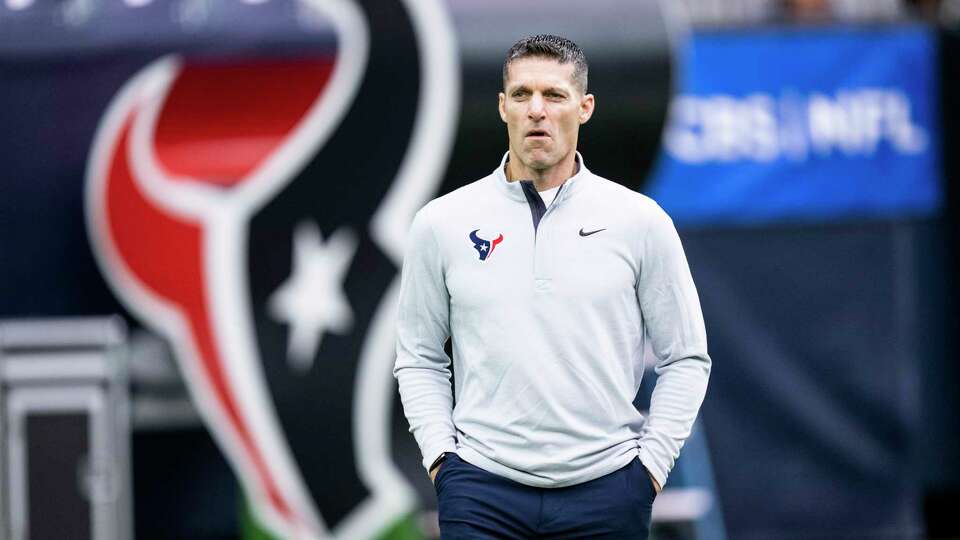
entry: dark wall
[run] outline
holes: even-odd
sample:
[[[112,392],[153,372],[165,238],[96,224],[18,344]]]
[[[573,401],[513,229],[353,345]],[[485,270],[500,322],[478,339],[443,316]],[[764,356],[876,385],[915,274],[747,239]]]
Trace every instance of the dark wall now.
[[[923,221],[686,231],[682,236],[702,302],[714,365],[703,414],[729,537],[734,538],[915,538],[923,536],[922,500],[928,466],[924,458],[941,437],[923,430],[928,360],[942,354],[945,322],[942,299],[948,288],[942,261],[944,239],[942,221]]]

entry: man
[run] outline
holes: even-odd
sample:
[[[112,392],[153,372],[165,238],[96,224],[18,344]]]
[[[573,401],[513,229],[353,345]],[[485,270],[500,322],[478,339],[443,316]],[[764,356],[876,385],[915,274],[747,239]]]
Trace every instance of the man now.
[[[579,128],[593,113],[596,98],[587,92],[587,64],[581,49],[565,38],[543,35],[523,39],[511,48],[504,65],[504,91],[499,94],[499,114],[508,127],[509,151],[493,174],[428,203],[413,219],[402,276],[395,371],[406,415],[438,494],[442,538],[647,538],[652,503],[687,438],[703,398],[711,365],[698,298],[678,237],[669,217],[649,198],[590,173],[576,150]],[[642,376],[644,340],[649,339],[657,356],[658,379],[646,420],[632,404]],[[449,364],[443,345],[451,337],[456,391],[451,390]]]

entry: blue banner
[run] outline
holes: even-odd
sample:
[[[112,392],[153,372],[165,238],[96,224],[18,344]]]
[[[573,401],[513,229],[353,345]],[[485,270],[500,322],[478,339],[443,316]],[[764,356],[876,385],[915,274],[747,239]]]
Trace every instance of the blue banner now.
[[[803,221],[930,215],[942,204],[935,41],[931,30],[918,26],[743,30],[693,34],[680,54],[678,90],[671,103],[659,165],[647,191],[682,225]]]

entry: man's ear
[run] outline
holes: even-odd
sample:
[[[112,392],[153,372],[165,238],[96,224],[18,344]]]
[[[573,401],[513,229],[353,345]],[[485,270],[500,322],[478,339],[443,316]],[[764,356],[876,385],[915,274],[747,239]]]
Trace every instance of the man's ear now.
[[[498,95],[498,108],[500,116],[503,122],[506,124],[507,120],[505,108],[505,93],[501,91]]]
[[[595,106],[595,99],[593,94],[586,94],[581,98],[579,112],[579,118],[580,124],[585,124],[592,116]]]

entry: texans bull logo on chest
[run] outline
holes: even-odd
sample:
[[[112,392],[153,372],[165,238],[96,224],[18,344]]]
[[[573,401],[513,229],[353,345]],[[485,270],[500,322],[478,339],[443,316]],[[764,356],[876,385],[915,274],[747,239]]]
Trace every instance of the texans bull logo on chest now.
[[[97,132],[87,172],[87,212],[90,237],[103,273],[119,298],[136,316],[170,340],[194,401],[239,478],[258,520],[276,535],[287,538],[371,538],[416,506],[414,493],[390,460],[388,428],[393,396],[394,327],[401,249],[412,216],[437,190],[452,140],[459,93],[451,32],[441,4],[435,0],[314,0],[311,4],[329,23],[336,44],[329,53],[240,60],[196,61],[174,55],[159,59],[131,79],[112,102]]]

